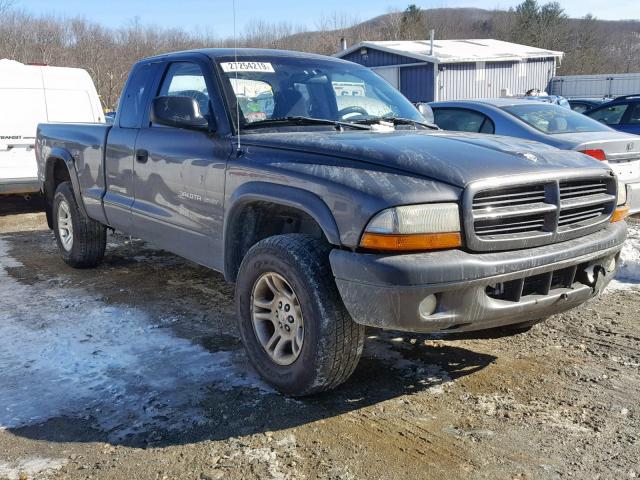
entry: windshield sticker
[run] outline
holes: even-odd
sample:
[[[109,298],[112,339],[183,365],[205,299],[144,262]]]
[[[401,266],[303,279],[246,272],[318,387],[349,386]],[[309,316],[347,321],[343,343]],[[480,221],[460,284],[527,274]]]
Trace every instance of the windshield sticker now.
[[[232,72],[249,72],[272,73],[276,73],[271,63],[267,62],[225,62],[227,63],[221,63],[222,70],[227,73]]]

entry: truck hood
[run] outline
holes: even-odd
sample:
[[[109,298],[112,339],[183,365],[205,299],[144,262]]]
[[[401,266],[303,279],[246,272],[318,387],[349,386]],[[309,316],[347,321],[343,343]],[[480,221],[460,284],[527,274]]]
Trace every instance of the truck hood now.
[[[247,148],[258,147],[293,150],[372,164],[448,183],[461,188],[474,181],[494,177],[572,169],[598,168],[607,169],[605,165],[580,153],[560,150],[544,144],[511,137],[502,136],[439,131],[435,132],[408,130],[398,130],[390,132],[358,131],[336,132],[315,131],[311,132],[285,132],[250,134],[242,136],[242,142]]]

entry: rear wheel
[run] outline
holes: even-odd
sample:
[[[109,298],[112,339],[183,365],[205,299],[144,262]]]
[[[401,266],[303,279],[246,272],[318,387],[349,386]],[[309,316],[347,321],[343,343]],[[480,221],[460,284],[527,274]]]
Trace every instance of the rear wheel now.
[[[296,396],[307,395],[335,388],[349,378],[358,363],[364,345],[364,327],[353,322],[345,308],[338,292],[329,264],[330,246],[308,235],[292,234],[272,237],[258,243],[248,251],[241,265],[236,286],[236,302],[240,334],[251,363],[265,380],[283,393]]]
[[[98,222],[89,218],[81,212],[76,202],[70,182],[62,182],[58,186],[54,195],[52,210],[53,229],[61,256],[66,263],[75,268],[86,268],[95,267],[102,261],[106,247],[106,227]]]

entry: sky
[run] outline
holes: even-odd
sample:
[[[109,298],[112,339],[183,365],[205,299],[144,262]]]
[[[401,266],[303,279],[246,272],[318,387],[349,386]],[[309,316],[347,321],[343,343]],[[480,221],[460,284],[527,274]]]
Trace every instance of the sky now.
[[[233,35],[233,0],[156,0],[152,2],[141,0],[66,0],[62,1],[40,0],[15,0],[15,6],[34,13],[53,13],[63,16],[81,16],[111,27],[120,27],[138,16],[142,24],[152,24],[164,27],[180,27],[190,30],[213,33],[220,38]],[[273,22],[285,21],[294,25],[303,25],[311,29],[315,27],[320,17],[338,13],[360,20],[365,20],[392,10],[402,10],[411,2],[422,8],[453,7],[475,7],[489,9],[501,8],[505,9],[522,2],[507,0],[434,0],[430,1],[410,0],[397,1],[385,0],[323,0],[319,1],[291,0],[236,0],[236,25],[239,33],[248,22],[258,19]],[[570,16],[580,17],[590,13],[601,19],[640,19],[640,0],[561,0],[560,4]]]

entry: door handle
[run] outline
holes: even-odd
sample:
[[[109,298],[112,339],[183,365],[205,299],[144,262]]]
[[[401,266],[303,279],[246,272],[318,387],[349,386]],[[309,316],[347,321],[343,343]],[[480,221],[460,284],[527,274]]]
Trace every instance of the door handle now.
[[[139,149],[135,151],[136,161],[140,163],[145,163],[148,161],[149,153],[147,150],[143,149]]]

